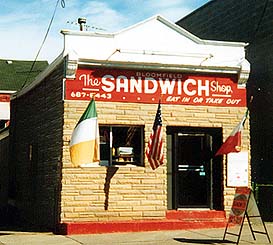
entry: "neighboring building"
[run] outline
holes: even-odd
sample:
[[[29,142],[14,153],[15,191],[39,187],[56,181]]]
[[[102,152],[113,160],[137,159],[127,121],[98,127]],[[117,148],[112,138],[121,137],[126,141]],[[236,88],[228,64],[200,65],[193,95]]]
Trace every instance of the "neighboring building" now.
[[[8,127],[10,119],[10,96],[21,89],[26,86],[42,71],[48,66],[48,61],[37,61],[34,65],[33,61],[17,60],[7,60],[1,59],[0,62],[0,164],[1,168],[0,181],[0,224],[6,224],[9,222],[9,218],[7,216],[8,194],[9,178],[9,136],[9,132]]]
[[[0,225],[4,225],[7,224],[7,214],[8,194],[9,173],[8,163],[9,153],[9,139],[8,128],[7,128],[0,130],[0,163],[1,165],[0,182]]]
[[[234,41],[242,41],[248,43],[246,47],[246,56],[251,65],[251,73],[247,85],[250,114],[251,150],[251,164],[253,185],[262,215],[265,220],[273,221],[273,149],[272,151],[273,140],[273,68],[272,64],[273,60],[273,30],[272,26],[273,20],[273,2],[266,0],[257,1],[255,0],[227,0],[223,1],[219,0],[213,0],[203,6],[177,22],[178,25],[182,27],[203,39]],[[252,95],[254,99],[250,103]]]
[[[0,59],[0,129],[1,129],[7,126],[10,118],[10,107],[9,103],[10,99],[10,95],[22,89],[23,87],[28,85],[36,76],[48,66],[48,61],[36,61],[35,64],[31,61],[19,60],[4,59]]]
[[[216,151],[240,121],[246,111],[246,93],[245,84],[248,77],[250,67],[245,57],[245,43],[213,41],[202,40],[160,16],[156,16],[114,34],[107,34],[64,30],[64,52],[29,85],[12,97],[11,106],[10,144],[12,148],[13,192],[21,223],[47,227],[51,229],[61,229],[63,233],[86,233],[167,229],[177,229],[182,227],[181,220],[163,222],[167,217],[177,218],[180,214],[209,213],[215,218],[219,213],[224,216],[226,211],[230,210],[234,194],[234,185],[229,184],[231,180],[239,180],[241,185],[250,186],[249,159],[245,161],[245,174],[227,176],[226,157],[215,157]],[[73,167],[69,154],[69,144],[72,132],[92,96],[95,96],[99,123],[101,159],[100,165],[89,167]],[[153,171],[150,167],[144,153],[152,128],[158,102],[160,97],[162,105],[164,153],[165,157],[164,165]],[[249,155],[249,125],[246,121],[242,149],[244,154]],[[120,154],[125,146],[130,153],[130,158]],[[191,222],[192,227],[199,222]]]

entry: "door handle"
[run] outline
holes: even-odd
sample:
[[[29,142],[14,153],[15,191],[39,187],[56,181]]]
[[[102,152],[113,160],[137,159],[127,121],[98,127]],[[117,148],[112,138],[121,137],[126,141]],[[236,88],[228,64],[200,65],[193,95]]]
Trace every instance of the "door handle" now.
[[[203,165],[199,166],[193,165],[178,165],[178,171],[189,171],[200,172],[204,172],[204,167]]]

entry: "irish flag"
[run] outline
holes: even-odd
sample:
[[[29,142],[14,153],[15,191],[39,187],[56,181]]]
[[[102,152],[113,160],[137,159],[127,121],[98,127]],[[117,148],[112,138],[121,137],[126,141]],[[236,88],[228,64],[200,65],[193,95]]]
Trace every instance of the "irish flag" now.
[[[232,132],[228,137],[225,142],[224,142],[216,153],[215,156],[227,154],[233,152],[240,152],[241,150],[241,135],[244,125],[245,121],[247,117],[248,112],[248,110],[242,119]]]
[[[99,144],[99,132],[95,100],[92,99],[89,104],[76,126],[72,134],[70,145],[70,155],[73,165],[78,166],[91,166],[95,164],[99,163],[100,159]]]

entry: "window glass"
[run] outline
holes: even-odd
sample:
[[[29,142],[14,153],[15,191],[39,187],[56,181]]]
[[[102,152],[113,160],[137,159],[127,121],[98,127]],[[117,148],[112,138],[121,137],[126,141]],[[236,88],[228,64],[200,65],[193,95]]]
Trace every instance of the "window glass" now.
[[[143,130],[144,132],[143,126],[100,126],[100,150],[101,160],[100,165],[119,165],[132,164],[140,166],[143,166],[143,157],[144,159],[143,148],[144,144],[143,139]]]
[[[99,127],[100,141],[100,164],[103,165],[109,165],[111,158],[110,160],[111,155],[110,154],[111,150],[110,141],[110,127],[101,126]]]

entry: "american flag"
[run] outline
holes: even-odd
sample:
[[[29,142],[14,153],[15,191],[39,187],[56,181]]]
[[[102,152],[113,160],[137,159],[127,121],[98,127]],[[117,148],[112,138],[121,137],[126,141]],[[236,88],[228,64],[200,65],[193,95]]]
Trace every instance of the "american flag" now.
[[[149,142],[146,151],[146,155],[150,164],[151,168],[154,170],[163,164],[164,157],[163,152],[162,130],[162,122],[161,111],[161,107],[160,100],[158,106],[158,107],[153,126],[153,130],[150,136]]]

